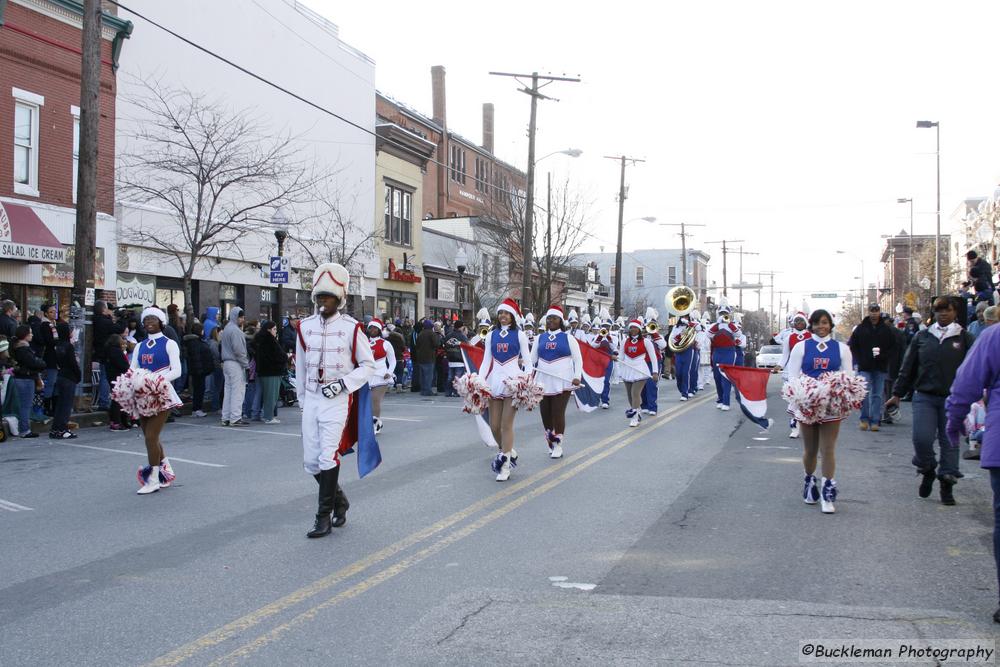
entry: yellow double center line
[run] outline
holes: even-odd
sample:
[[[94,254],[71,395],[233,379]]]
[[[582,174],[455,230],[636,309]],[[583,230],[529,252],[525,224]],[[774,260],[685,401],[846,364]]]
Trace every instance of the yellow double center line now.
[[[445,530],[478,512],[493,507],[499,502],[552,475],[561,474],[461,528],[454,531],[428,546],[316,605],[215,661],[211,665],[232,664],[273,642],[290,629],[315,617],[319,612],[356,596],[390,579],[416,564],[439,552],[553,488],[614,453],[707,400],[703,398],[694,400],[659,417],[652,418],[647,428],[616,433],[568,458],[560,465],[548,467],[502,490],[339,570],[227,624],[148,663],[146,667],[163,667],[179,664],[237,635],[298,604],[329,590],[340,583]]]

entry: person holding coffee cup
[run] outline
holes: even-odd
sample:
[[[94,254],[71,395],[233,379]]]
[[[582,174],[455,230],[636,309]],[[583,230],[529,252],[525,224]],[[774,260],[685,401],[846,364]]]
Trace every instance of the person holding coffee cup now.
[[[868,315],[855,329],[848,342],[859,374],[868,382],[868,393],[860,411],[860,428],[864,431],[876,431],[880,429],[883,400],[884,385],[888,375],[889,365],[895,351],[896,339],[892,330],[883,320],[881,310],[877,303],[871,303],[868,308]]]

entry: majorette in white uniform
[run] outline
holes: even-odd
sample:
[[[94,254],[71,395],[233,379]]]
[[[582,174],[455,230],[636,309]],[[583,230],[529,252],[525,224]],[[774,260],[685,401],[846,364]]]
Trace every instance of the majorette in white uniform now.
[[[396,365],[396,359],[393,347],[382,335],[370,339],[370,346],[374,362],[375,369],[369,380],[369,385],[374,388],[394,384],[394,373]],[[384,324],[379,318],[373,318],[366,326],[378,328],[380,335],[384,328]]]
[[[297,338],[295,362],[298,401],[302,409],[302,424],[304,469],[319,481],[318,507],[315,526],[308,537],[320,537],[329,534],[331,526],[344,525],[348,503],[338,485],[340,445],[349,412],[349,395],[367,383],[375,369],[371,346],[359,322],[349,316],[336,312],[325,318],[318,312],[300,321]],[[314,302],[319,295],[334,295],[343,306],[349,282],[349,273],[343,266],[333,263],[319,265],[314,273],[312,295]],[[331,512],[335,518],[331,525]]]
[[[546,328],[536,339],[536,345],[531,352],[531,365],[535,371],[535,382],[543,387],[546,397],[573,390],[573,380],[582,378],[583,364],[579,341],[572,337],[565,331],[551,331]],[[564,317],[560,308],[553,306],[546,313],[546,318],[551,316]]]
[[[619,370],[622,381],[629,382],[638,382],[650,379],[654,373],[659,373],[659,367],[655,347],[649,337],[641,336],[636,337],[626,334],[623,339],[619,354]],[[637,326],[641,331],[643,327],[642,321],[637,318],[629,321],[629,328]]]
[[[506,391],[503,384],[506,379],[520,374],[531,367],[529,342],[524,332],[516,327],[500,326],[489,331],[485,339],[485,351],[482,369],[482,377],[489,387],[489,391],[494,398],[506,398]],[[516,304],[508,298],[497,308],[510,311],[516,322],[520,317],[516,310]]]

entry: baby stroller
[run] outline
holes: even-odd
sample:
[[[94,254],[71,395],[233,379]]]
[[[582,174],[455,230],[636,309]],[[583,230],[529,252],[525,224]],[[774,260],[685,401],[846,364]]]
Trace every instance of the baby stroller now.
[[[297,394],[295,374],[294,369],[294,365],[290,365],[281,380],[279,391],[279,400],[282,406],[287,407],[296,405],[297,401]]]

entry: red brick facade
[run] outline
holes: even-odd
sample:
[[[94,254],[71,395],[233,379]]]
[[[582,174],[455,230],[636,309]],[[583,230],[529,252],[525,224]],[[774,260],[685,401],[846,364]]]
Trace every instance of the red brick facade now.
[[[0,196],[16,198],[70,208],[75,207],[72,194],[73,174],[73,138],[74,118],[70,107],[80,105],[81,33],[79,28],[8,1],[0,28]],[[38,198],[15,193],[13,172],[14,100],[11,88],[17,88],[45,97],[39,115],[38,160]],[[114,200],[115,124],[116,81],[112,66],[112,43],[106,39],[102,41],[98,191],[98,211],[113,215]]]

